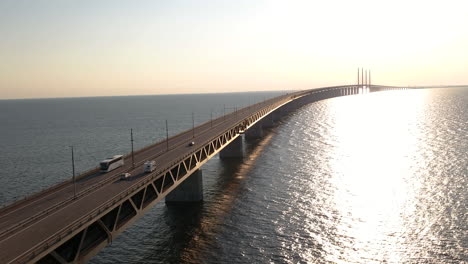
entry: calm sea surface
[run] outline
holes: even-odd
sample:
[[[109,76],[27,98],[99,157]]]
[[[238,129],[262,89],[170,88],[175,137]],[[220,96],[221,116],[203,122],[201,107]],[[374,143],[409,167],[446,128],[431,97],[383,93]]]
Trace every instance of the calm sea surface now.
[[[262,139],[245,144],[244,159],[224,161],[216,157],[203,166],[204,202],[197,206],[170,206],[160,203],[92,259],[90,263],[467,263],[468,257],[468,88],[448,88],[407,91],[386,92],[330,99],[305,106],[281,120],[276,127],[267,131]],[[78,171],[84,171],[96,166],[98,161],[110,155],[130,152],[130,128],[134,129],[136,148],[161,140],[165,137],[165,119],[169,124],[169,130],[172,135],[192,127],[192,111],[198,124],[239,107],[269,98],[281,93],[241,93],[210,95],[182,95],[0,101],[0,206],[71,177],[70,145],[74,145]]]

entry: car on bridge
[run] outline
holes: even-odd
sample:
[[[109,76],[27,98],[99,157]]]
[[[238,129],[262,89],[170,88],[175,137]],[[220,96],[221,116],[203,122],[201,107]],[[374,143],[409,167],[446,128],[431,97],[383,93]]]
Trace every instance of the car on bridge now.
[[[192,141],[187,145],[190,146],[194,146],[196,144],[194,143],[196,142]]]
[[[132,176],[131,173],[123,173],[120,175],[120,179],[122,180],[126,180],[130,178]]]
[[[149,160],[144,163],[144,171],[145,173],[149,173],[153,172],[156,168],[156,162],[153,160]]]

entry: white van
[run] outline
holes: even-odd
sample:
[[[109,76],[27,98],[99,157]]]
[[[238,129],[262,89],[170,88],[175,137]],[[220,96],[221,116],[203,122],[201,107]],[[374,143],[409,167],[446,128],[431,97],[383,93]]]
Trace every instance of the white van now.
[[[149,173],[155,170],[156,168],[156,162],[153,160],[149,161],[146,161],[144,164],[144,171],[145,173]]]

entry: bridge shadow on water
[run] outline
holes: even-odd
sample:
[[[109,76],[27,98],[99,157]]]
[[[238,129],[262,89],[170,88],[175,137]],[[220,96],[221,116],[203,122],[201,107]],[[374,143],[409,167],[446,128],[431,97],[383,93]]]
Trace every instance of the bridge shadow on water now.
[[[217,235],[223,227],[224,220],[231,212],[236,202],[236,198],[242,195],[245,180],[264,148],[273,137],[275,128],[264,131],[264,136],[260,139],[252,141],[244,141],[244,158],[221,159],[217,156],[203,166],[204,202],[189,204],[170,204],[162,207],[163,212],[160,219],[154,219],[156,226],[165,225],[164,229],[154,228],[149,235],[145,237],[145,246],[149,249],[150,253],[140,257],[137,263],[203,263],[206,256],[210,249],[217,248],[223,241],[218,240]]]

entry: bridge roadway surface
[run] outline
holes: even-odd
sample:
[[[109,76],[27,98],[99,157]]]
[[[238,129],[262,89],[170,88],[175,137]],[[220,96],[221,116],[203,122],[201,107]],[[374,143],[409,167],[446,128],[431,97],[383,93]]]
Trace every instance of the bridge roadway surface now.
[[[126,156],[124,166],[108,173],[95,172],[78,180],[76,186],[77,197],[73,200],[73,185],[71,180],[22,200],[0,210],[0,263],[12,263],[16,258],[68,226],[75,221],[127,189],[138,179],[145,177],[142,164],[147,160],[155,160],[157,165],[162,168],[167,168],[177,159],[190,153],[195,149],[202,147],[201,143],[214,138],[239,122],[275,101],[291,98],[293,93],[275,98],[241,109],[195,127],[195,138],[191,129],[169,139],[169,150],[167,150],[166,141],[160,142],[135,153],[135,168],[132,168],[131,155]],[[128,180],[120,180],[119,175],[123,172],[130,172],[133,177]],[[194,146],[187,145],[192,141],[196,142]]]

